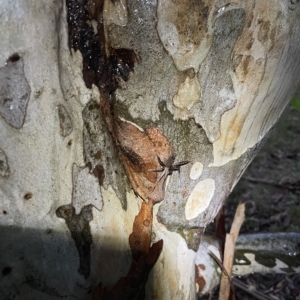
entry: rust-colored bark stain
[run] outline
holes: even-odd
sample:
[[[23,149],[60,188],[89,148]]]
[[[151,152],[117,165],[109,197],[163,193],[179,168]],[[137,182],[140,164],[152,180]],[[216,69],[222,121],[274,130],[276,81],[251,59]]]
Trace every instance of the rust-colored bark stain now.
[[[203,268],[202,267],[195,265],[195,281],[199,288],[198,293],[202,293],[201,292],[205,286],[206,282],[204,278],[203,279],[203,275],[202,277],[200,273],[202,271],[198,270]]]
[[[133,226],[133,231],[129,237],[129,241],[130,247],[132,251],[132,255],[134,259],[138,259],[140,255],[147,253],[149,249],[151,242],[152,223],[153,215],[153,205],[151,201],[147,202],[149,203],[143,202],[139,214],[135,218]]]
[[[104,289],[101,283],[93,290],[92,299],[95,300],[108,300],[125,299],[129,300],[134,299],[145,299],[145,285],[148,279],[149,273],[159,257],[163,247],[163,243],[162,239],[150,246],[151,242],[153,211],[153,205],[152,201],[147,202],[149,203],[143,202],[140,210],[134,221],[133,227],[133,231],[129,238],[129,242],[132,253],[132,262],[129,271],[125,277],[121,277],[111,290]]]

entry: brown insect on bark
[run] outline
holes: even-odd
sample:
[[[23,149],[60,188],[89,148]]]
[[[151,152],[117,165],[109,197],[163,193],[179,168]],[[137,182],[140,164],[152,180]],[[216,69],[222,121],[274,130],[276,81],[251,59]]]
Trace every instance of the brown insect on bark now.
[[[172,155],[163,162],[158,155],[157,159],[161,167],[160,169],[152,170],[148,170],[151,172],[159,172],[157,173],[163,172],[163,173],[159,179],[157,181],[156,185],[159,184],[160,181],[163,180],[163,188],[165,188],[166,181],[168,176],[172,175],[174,171],[178,171],[180,174],[180,167],[189,163],[189,161],[183,161],[176,164],[174,164],[175,160],[175,155]]]
[[[188,163],[188,161],[184,161],[176,164],[174,164],[175,158],[174,152],[167,137],[157,128],[149,128],[145,130],[140,129],[132,123],[122,119],[118,118],[115,123],[113,136],[126,172],[130,181],[134,191],[143,199],[147,201],[159,202],[163,200],[165,195],[165,184],[167,177],[175,171],[180,171],[180,167]],[[163,173],[160,177],[159,173]]]

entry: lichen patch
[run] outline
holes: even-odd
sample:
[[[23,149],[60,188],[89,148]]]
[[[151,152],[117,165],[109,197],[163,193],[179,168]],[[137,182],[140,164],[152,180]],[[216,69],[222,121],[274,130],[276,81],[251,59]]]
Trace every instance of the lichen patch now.
[[[185,216],[187,220],[191,220],[195,218],[206,209],[209,205],[212,198],[214,194],[215,188],[215,182],[212,178],[207,178],[202,181],[198,182],[194,189],[191,193],[187,201],[185,208]]]

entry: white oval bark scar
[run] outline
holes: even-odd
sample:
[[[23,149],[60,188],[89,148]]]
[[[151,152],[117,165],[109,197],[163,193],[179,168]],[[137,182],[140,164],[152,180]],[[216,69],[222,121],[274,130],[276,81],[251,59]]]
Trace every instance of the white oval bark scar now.
[[[190,220],[195,218],[206,209],[209,205],[212,198],[214,194],[215,188],[215,182],[212,178],[208,178],[201,181],[197,183],[197,184],[191,193],[187,201],[185,208],[185,216],[187,220]]]
[[[190,173],[190,177],[192,180],[196,180],[197,179],[201,176],[203,169],[203,164],[200,162],[195,162],[192,167]]]
[[[190,110],[197,101],[200,101],[200,97],[201,91],[200,84],[198,79],[196,75],[192,79],[188,76],[187,76],[184,82],[180,84],[179,88],[176,94],[173,98],[173,104],[180,109],[186,109]]]

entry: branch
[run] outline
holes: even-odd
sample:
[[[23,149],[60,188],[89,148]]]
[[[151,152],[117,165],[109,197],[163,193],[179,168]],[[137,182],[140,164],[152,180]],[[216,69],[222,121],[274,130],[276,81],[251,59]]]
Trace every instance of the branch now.
[[[295,190],[300,190],[300,186],[296,185],[295,186],[291,185],[287,185],[274,182],[274,181],[263,179],[256,178],[248,176],[243,176],[242,179],[250,181],[256,183],[261,183],[275,186],[281,188],[283,188],[294,191]]]
[[[285,274],[300,273],[300,251],[299,247],[300,241],[300,233],[263,233],[259,234],[248,234],[239,236],[236,242],[232,273],[235,275],[243,276],[254,272],[261,273],[281,273]],[[220,259],[220,254],[218,246],[218,240],[213,237],[204,235],[196,255],[195,263],[198,268],[198,272],[197,276],[200,276],[205,283],[198,294],[204,294],[209,292],[220,283],[222,271],[215,258],[211,257],[210,252]]]

